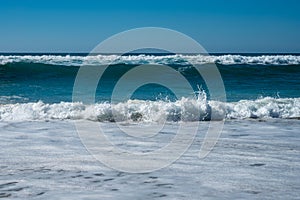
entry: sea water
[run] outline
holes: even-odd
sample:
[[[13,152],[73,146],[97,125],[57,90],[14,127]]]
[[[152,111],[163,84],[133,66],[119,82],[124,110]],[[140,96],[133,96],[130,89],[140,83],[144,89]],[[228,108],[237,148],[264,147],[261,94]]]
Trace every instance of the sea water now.
[[[300,55],[209,55],[89,55],[14,55],[2,54],[0,58],[0,170],[0,197],[16,198],[57,199],[103,199],[107,198],[120,199],[207,199],[223,198],[228,199],[237,198],[295,199],[299,196],[300,182],[297,178],[300,174],[299,156],[300,140]],[[198,131],[191,147],[175,162],[167,167],[150,173],[134,174],[117,171],[106,166],[94,158],[83,145],[76,131],[75,123],[82,121],[100,124],[114,145],[131,151],[142,152],[152,151],[167,145],[177,132],[178,124],[183,123],[191,128],[197,127]],[[167,88],[153,83],[141,87],[125,101],[111,102],[110,98],[114,87],[120,77],[131,69],[142,64],[168,65],[188,79],[196,93],[179,98]],[[110,64],[96,91],[94,103],[72,102],[72,96],[74,81],[80,66],[87,65],[99,67]],[[216,64],[220,72],[226,89],[227,101],[212,100],[204,82],[192,67],[193,63],[208,66]],[[217,144],[207,157],[200,159],[198,154],[208,127],[211,111],[225,117],[224,127]],[[137,141],[125,136],[116,124],[134,129],[151,129],[164,123],[164,129],[154,137]]]

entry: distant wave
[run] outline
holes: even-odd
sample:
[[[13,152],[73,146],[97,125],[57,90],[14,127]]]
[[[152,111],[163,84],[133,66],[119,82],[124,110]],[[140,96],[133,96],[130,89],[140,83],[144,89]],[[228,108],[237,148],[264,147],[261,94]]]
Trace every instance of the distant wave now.
[[[265,55],[255,56],[233,55],[165,55],[161,56],[149,55],[128,55],[124,56],[114,55],[100,55],[90,56],[50,55],[0,55],[0,65],[4,65],[10,63],[37,63],[53,65],[75,66],[88,65],[96,65],[119,64],[163,64],[167,65],[172,64],[186,65],[189,64],[202,64],[215,63],[225,65],[237,65],[241,64],[258,65],[300,65],[300,55]]]
[[[293,118],[300,118],[300,98],[274,98],[268,97],[255,100],[243,100],[236,102],[232,102],[228,103],[215,101],[207,101],[205,96],[197,99],[191,99],[183,98],[175,102],[155,101],[131,100],[125,102],[112,105],[108,103],[100,103],[89,105],[85,105],[81,103],[64,102],[51,104],[44,103],[41,101],[33,103],[7,104],[0,105],[0,121],[13,121],[36,120],[52,120],[50,119],[63,120],[67,119],[74,120],[80,120],[80,119],[104,122],[121,121],[160,122],[166,121],[194,121],[211,120],[211,110],[216,114],[212,120],[221,120],[224,115],[226,119],[244,119],[253,118],[257,119],[280,118],[288,119]]]

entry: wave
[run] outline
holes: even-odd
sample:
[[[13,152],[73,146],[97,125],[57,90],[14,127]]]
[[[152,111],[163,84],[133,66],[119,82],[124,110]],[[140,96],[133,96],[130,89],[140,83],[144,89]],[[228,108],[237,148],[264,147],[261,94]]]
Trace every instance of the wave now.
[[[300,119],[300,98],[275,98],[267,97],[255,100],[243,100],[236,102],[228,102],[210,101],[206,100],[206,94],[199,98],[193,99],[183,98],[174,102],[158,101],[130,100],[118,104],[102,103],[98,103],[90,105],[84,105],[83,103],[65,102],[50,104],[44,103],[41,101],[33,103],[26,103],[8,104],[0,105],[0,121],[53,120],[88,120],[105,122],[122,121],[154,122],[175,121],[192,121],[221,120],[225,115],[225,119],[250,119],[248,118],[261,119],[278,118],[289,119],[293,118]],[[212,119],[211,114],[212,112],[216,113]]]
[[[252,65],[300,65],[300,55],[263,55],[255,56],[233,55],[179,55],[161,55],[160,56],[154,55],[104,55],[78,56],[64,55],[0,55],[0,65],[5,65],[9,63],[37,63],[53,65],[75,66],[90,65],[97,65],[120,64],[131,64],[135,65],[146,64],[157,64],[172,65],[177,64],[181,65],[198,64],[205,64],[214,63],[224,65],[239,65],[243,64]]]

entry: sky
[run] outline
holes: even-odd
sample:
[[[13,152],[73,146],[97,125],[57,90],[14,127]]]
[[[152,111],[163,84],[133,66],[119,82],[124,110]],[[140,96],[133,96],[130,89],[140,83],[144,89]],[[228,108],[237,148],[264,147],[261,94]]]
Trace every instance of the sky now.
[[[0,52],[89,52],[102,41],[115,34],[130,29],[142,27],[162,27],[176,30],[190,36],[198,42],[209,52],[260,53],[264,52],[275,53],[300,53],[300,1],[296,0],[186,0],[179,1],[161,0],[144,1],[140,0],[115,1],[73,0],[0,0]]]

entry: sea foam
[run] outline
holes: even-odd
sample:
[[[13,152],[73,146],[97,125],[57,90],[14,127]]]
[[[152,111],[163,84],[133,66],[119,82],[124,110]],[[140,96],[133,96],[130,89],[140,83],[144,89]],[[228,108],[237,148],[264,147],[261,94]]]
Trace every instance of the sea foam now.
[[[49,120],[53,119],[58,120],[64,120],[68,119],[73,120],[109,121],[128,121],[151,122],[156,122],[160,123],[166,121],[189,121],[220,120],[224,117],[227,119],[240,119],[257,118],[261,119],[276,118],[300,118],[300,98],[275,98],[267,97],[255,100],[243,100],[236,102],[230,102],[208,101],[204,98],[193,99],[183,98],[174,102],[160,101],[130,100],[116,104],[104,103],[97,103],[88,105],[78,102],[65,102],[49,104],[40,101],[33,103],[28,103],[6,104],[0,105],[0,121]],[[212,111],[214,114],[213,120],[211,116]]]
[[[160,56],[154,55],[122,55],[124,56],[116,55],[96,55],[82,56],[64,55],[66,56],[58,55],[0,55],[0,65],[4,65],[10,63],[39,63],[53,65],[78,66],[87,65],[98,65],[121,64],[162,64],[166,65],[173,64],[180,64],[184,65],[191,64],[203,64],[214,63],[226,65],[244,64],[255,65],[300,65],[300,56],[296,55],[263,55],[255,56],[233,55],[179,55],[164,55]]]

